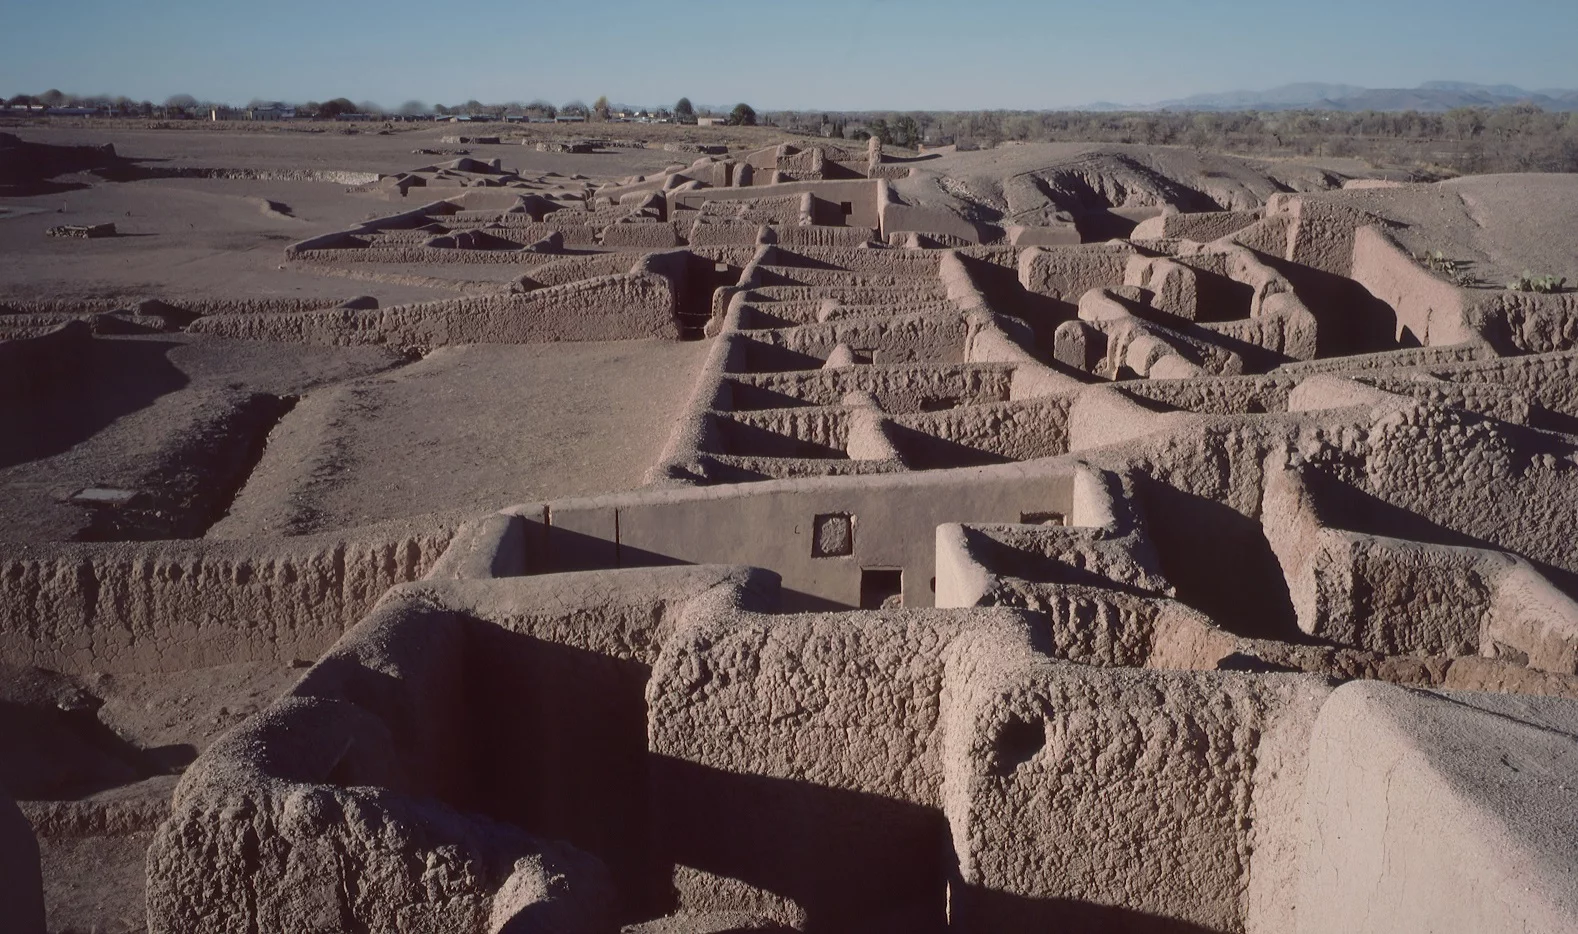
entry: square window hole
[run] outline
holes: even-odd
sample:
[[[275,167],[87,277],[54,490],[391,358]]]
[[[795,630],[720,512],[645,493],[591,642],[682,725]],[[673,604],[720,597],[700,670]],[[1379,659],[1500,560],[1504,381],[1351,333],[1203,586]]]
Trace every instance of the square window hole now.
[[[903,571],[899,568],[861,568],[860,609],[876,609],[903,605]]]
[[[840,205],[841,214],[844,216],[850,216],[853,212],[853,207],[852,202],[841,202]]]

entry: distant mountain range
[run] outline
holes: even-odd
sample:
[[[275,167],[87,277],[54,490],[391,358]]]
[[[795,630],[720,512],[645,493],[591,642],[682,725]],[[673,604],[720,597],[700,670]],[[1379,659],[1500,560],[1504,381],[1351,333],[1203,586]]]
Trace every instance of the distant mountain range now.
[[[1548,89],[1532,91],[1510,85],[1486,85],[1454,81],[1431,81],[1409,89],[1366,88],[1352,85],[1310,82],[1290,84],[1263,91],[1235,91],[1197,95],[1148,104],[1130,105],[1100,102],[1077,109],[1097,111],[1208,111],[1275,110],[1400,111],[1442,112],[1459,107],[1494,107],[1522,103],[1532,103],[1550,111],[1578,111],[1578,90]]]

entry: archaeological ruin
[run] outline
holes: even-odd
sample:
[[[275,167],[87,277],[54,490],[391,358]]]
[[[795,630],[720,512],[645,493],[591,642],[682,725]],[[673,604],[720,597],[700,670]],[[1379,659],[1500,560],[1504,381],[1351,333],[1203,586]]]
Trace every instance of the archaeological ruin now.
[[[385,137],[294,166],[259,143],[249,157],[142,158],[152,143],[133,134],[110,149],[18,131],[0,237],[27,272],[0,273],[0,682],[0,891],[15,931],[721,934],[725,932],[1562,932],[1578,923],[1578,290],[1532,287],[1529,272],[1578,281],[1578,177],[1504,174],[1424,183],[1310,161],[1259,161],[1163,147],[1051,144],[909,153],[835,140],[744,144],[471,138],[464,154]]]

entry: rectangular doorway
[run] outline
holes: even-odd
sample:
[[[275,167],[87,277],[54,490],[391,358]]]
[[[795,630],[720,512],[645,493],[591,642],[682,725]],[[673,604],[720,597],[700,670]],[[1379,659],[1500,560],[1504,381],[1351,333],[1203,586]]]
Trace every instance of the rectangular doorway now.
[[[860,609],[876,609],[903,605],[903,572],[901,568],[861,568],[860,602]]]

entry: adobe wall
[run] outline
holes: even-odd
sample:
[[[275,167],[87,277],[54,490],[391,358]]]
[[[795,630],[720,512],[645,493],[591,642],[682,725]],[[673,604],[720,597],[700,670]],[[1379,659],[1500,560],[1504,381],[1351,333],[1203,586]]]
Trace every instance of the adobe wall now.
[[[932,606],[934,528],[945,522],[1017,522],[1025,513],[1069,512],[1072,480],[1066,469],[1018,464],[891,477],[844,477],[754,483],[741,488],[705,487],[562,501],[544,507],[526,506],[509,509],[530,523],[527,568],[533,573],[578,569],[727,561],[771,568],[782,576],[786,602],[791,606],[859,606],[861,568],[902,568],[905,606]],[[847,555],[819,544],[818,534],[829,520],[853,530]]]
[[[1524,395],[1532,402],[1549,411],[1566,415],[1578,415],[1578,353],[1566,351],[1512,358],[1497,357],[1486,347],[1483,352],[1455,359],[1435,361],[1431,370],[1456,385],[1466,385],[1468,391],[1478,388],[1506,387]]]
[[[342,310],[261,316],[217,315],[197,320],[189,330],[225,337],[344,346],[370,344],[425,348],[465,343],[529,343],[584,340],[671,339],[678,336],[675,321],[676,297],[673,282],[660,275],[625,275],[594,278],[526,293],[468,297],[371,310]]]
[[[1479,337],[1467,318],[1464,291],[1420,266],[1379,227],[1369,225],[1354,233],[1351,278],[1393,309],[1397,316],[1399,339],[1407,334],[1424,346],[1459,344]]]
[[[143,672],[172,671],[244,661],[284,662],[314,658],[357,621],[390,586],[422,577],[449,544],[456,527],[452,521],[436,521],[414,528],[393,524],[334,534],[260,542],[179,541],[144,543],[17,545],[0,559],[0,660],[69,672]]]
[[[935,237],[950,243],[979,244],[989,239],[982,227],[944,208],[904,203],[885,179],[877,182],[881,187],[878,204],[881,219],[880,230],[886,239],[900,234],[913,233]]]
[[[1578,891],[1572,884],[1572,866],[1578,863],[1571,789],[1549,778],[1577,769],[1578,700],[1410,690],[1371,682],[1354,682],[1338,688],[1320,714],[1311,739],[1305,837],[1298,886],[1299,912],[1290,930],[1305,934],[1344,931],[1366,934],[1408,929],[1456,934],[1572,930],[1578,923]]]
[[[1274,374],[1267,375],[1224,377],[1200,379],[1128,381],[1122,389],[1129,394],[1163,403],[1171,407],[1199,413],[1221,415],[1286,412],[1288,392],[1296,385],[1296,379]]]
[[[1578,653],[1578,606],[1524,561],[1498,550],[1412,541],[1340,528],[1299,470],[1269,472],[1261,520],[1268,541],[1284,571],[1301,629],[1317,638],[1386,655],[1428,654],[1436,656],[1517,653],[1532,667],[1572,674]]]
[[[975,657],[956,648],[949,660],[943,801],[959,866],[950,901],[954,923],[969,931],[1026,931],[1061,926],[1124,930],[1193,925],[1205,930],[1284,931],[1294,918],[1290,888],[1307,736],[1330,686],[1306,676],[1095,669],[1028,658]]]
[[[1468,314],[1490,341],[1515,353],[1540,353],[1573,349],[1578,343],[1578,294],[1570,291],[1558,294],[1546,294],[1504,291],[1472,302]]]
[[[1023,461],[1064,454],[1068,451],[1067,416],[1072,396],[1045,396],[1032,399],[981,404],[940,411],[895,415],[894,424],[922,436],[909,439],[901,437],[900,447],[913,446],[912,458],[920,466],[952,466],[947,462],[958,453],[937,449],[936,441],[961,446],[975,452],[1010,461]]]
[[[160,826],[148,853],[147,916],[152,930],[195,933],[219,928],[306,932],[347,925],[361,929],[479,932],[504,929],[503,924],[592,934],[612,929],[614,896],[605,867],[582,852],[450,806],[465,783],[462,700],[467,648],[463,627],[456,614],[397,597],[386,600],[280,700],[213,744],[181,779],[170,819]]]
[[[707,202],[747,200],[773,198],[810,193],[816,198],[837,204],[848,202],[851,206],[850,214],[843,215],[845,223],[858,227],[881,229],[878,186],[883,183],[861,179],[857,180],[826,180],[787,182],[741,188],[713,188],[667,193],[668,217],[684,217],[676,212],[684,210],[700,210]]]
[[[956,314],[901,314],[881,319],[839,320],[804,325],[791,329],[750,332],[750,340],[825,359],[837,344],[872,351],[871,363],[887,364],[917,361],[944,363],[963,362],[967,329],[964,321]]]
[[[1009,364],[959,364],[937,365],[900,364],[888,366],[869,366],[759,374],[733,374],[724,382],[728,390],[727,409],[744,410],[792,405],[836,405],[852,391],[872,392],[886,412],[897,415],[910,414],[949,400],[967,406],[1008,399],[1012,368]]]
[[[1022,287],[1033,293],[1046,296],[1071,304],[1077,304],[1079,298],[1091,289],[1123,283],[1128,262],[1137,252],[1127,242],[1074,247],[1035,247],[1024,251],[1019,262],[1019,280]]]
[[[944,663],[950,645],[965,636],[1023,651],[1036,643],[1036,623],[1013,610],[945,611],[904,608],[869,613],[759,616],[734,612],[696,612],[664,647],[648,689],[651,746],[659,764],[654,770],[655,840],[672,861],[691,870],[675,873],[680,908],[754,910],[807,930],[927,930],[945,923],[949,858],[944,825],[937,807],[944,769],[941,712],[946,693]],[[745,887],[767,892],[790,904],[765,905]]]
[[[1260,219],[1261,211],[1216,211],[1214,212],[1166,213],[1141,221],[1131,233],[1130,240],[1184,239],[1202,243],[1214,241],[1239,231]]]

